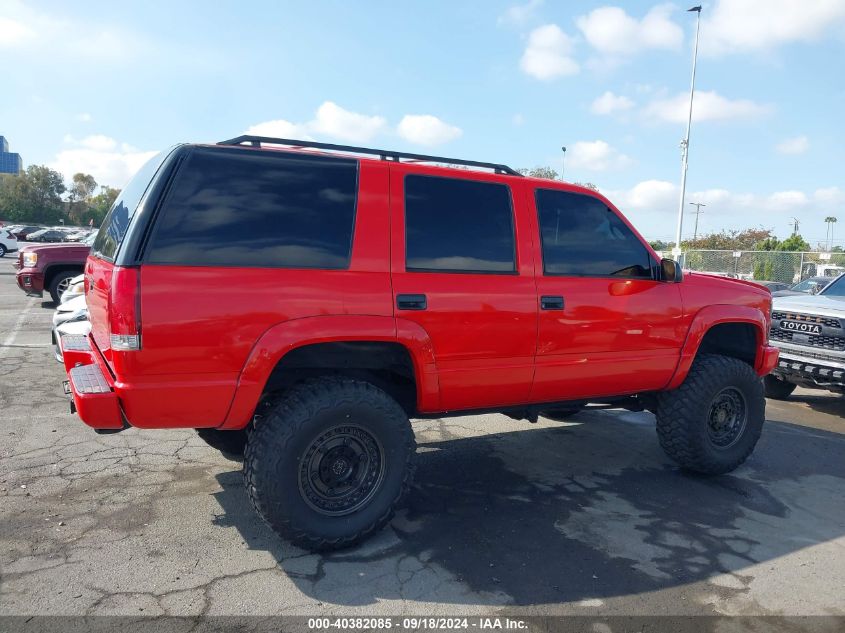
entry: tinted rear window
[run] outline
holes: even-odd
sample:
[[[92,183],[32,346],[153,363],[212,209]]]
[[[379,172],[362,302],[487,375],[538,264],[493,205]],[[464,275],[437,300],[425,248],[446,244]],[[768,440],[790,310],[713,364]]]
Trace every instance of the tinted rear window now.
[[[110,260],[114,259],[117,249],[125,235],[131,220],[143,197],[150,183],[162,162],[165,154],[159,153],[150,159],[136,174],[124,188],[114,203],[104,219],[92,248],[93,254]]]
[[[504,184],[463,179],[408,175],[405,180],[406,270],[413,271],[508,273],[515,271],[515,246],[512,207],[509,188]]]
[[[285,153],[219,149],[195,149],[179,172],[156,225],[146,261],[156,264],[341,269],[349,266],[356,204],[358,164],[356,160]]]

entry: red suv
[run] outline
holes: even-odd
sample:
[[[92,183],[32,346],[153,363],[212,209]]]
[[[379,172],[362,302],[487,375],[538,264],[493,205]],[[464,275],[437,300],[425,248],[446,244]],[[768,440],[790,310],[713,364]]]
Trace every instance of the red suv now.
[[[85,423],[103,433],[129,428],[195,427],[214,444],[244,445],[245,486],[257,511],[282,536],[311,549],[337,548],[358,542],[386,524],[410,483],[415,443],[408,419],[492,410],[535,422],[539,413],[558,415],[594,402],[655,412],[660,445],[684,469],[721,474],[739,466],[752,451],[762,431],[765,403],[761,381],[777,361],[777,350],[768,344],[771,298],[767,290],[750,282],[683,273],[673,260],[661,260],[618,210],[599,193],[561,182],[524,177],[503,165],[291,140],[244,136],[215,145],[180,145],[151,160],[126,187],[103,223],[85,268],[91,336],[61,339],[74,407]]]

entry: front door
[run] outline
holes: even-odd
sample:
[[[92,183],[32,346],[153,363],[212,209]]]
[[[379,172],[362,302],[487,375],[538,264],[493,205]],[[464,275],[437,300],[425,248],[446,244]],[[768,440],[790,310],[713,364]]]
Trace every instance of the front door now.
[[[540,239],[537,248],[544,265],[538,267],[538,303],[540,307],[536,371],[531,399],[536,402],[598,397],[660,389],[668,383],[677,364],[684,335],[679,285],[658,280],[658,261],[630,226],[602,198],[559,189],[536,189],[532,201]]]

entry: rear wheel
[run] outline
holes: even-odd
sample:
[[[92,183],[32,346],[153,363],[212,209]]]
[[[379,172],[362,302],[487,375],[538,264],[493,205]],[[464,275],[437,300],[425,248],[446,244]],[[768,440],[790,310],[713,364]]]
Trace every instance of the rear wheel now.
[[[685,381],[679,388],[659,395],[657,412],[657,431],[661,446],[672,459],[688,470],[708,474],[720,474],[732,471],[746,460],[753,450],[760,436],[765,416],[765,400],[762,381],[753,369],[746,363],[734,358],[717,355],[701,355],[695,360]]]
[[[6,247],[2,244],[0,244],[0,258],[4,257],[7,251]]]
[[[244,474],[248,494],[258,513],[278,534],[299,546],[314,550],[327,550],[350,546],[367,538],[387,524],[410,485],[413,471],[414,439],[407,416],[397,402],[380,389],[366,382],[340,377],[324,377],[307,381],[295,386],[269,407],[250,433],[245,453]]]
[[[770,398],[780,400],[785,400],[792,394],[796,387],[796,385],[779,378],[772,374],[770,374],[764,377],[765,396]]]
[[[77,276],[79,273],[72,271],[64,271],[56,274],[56,276],[50,282],[48,290],[54,303],[59,303],[62,293],[69,288],[71,279]]]

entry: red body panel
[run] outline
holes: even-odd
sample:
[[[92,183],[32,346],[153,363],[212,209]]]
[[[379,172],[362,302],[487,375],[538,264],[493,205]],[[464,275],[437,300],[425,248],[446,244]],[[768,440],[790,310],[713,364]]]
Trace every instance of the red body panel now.
[[[109,341],[109,294],[114,265],[92,256],[86,266],[86,289],[94,346],[90,359],[101,364],[127,422],[138,427],[202,427],[241,428],[249,422],[273,369],[288,351],[305,345],[337,341],[384,341],[401,343],[411,355],[417,388],[417,411],[432,413],[614,396],[676,387],[683,381],[707,329],[724,322],[752,323],[758,333],[757,371],[762,375],[776,362],[776,352],[766,346],[771,295],[757,285],[691,274],[681,284],[616,278],[544,276],[533,190],[539,186],[595,195],[588,190],[550,181],[361,158],[356,219],[349,270],[313,270],[241,267],[140,266],[140,351],[112,351]],[[505,183],[510,187],[513,201],[517,271],[513,274],[466,274],[405,271],[404,183],[407,172]],[[427,310],[397,310],[396,294],[426,294]],[[563,295],[564,310],[541,311],[540,296]],[[121,422],[93,412],[89,417],[111,428]]]

